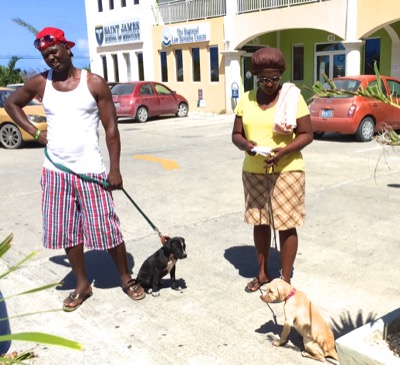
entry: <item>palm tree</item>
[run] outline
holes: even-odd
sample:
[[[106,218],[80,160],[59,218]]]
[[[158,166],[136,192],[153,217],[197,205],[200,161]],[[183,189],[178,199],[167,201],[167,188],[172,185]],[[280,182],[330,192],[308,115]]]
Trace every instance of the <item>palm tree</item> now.
[[[23,20],[19,18],[12,18],[11,20],[15,23],[25,28],[35,36],[40,31],[33,26],[29,23],[28,23]]]
[[[16,65],[17,61],[22,59],[16,56],[12,56],[7,66],[0,66],[0,85],[5,86],[8,84],[12,84],[24,82],[21,76],[21,70],[17,68],[16,69]]]
[[[12,56],[7,66],[0,66],[0,86],[5,86],[9,84],[22,83],[24,79],[20,69],[16,68],[16,62],[22,58],[16,56]],[[25,28],[30,32],[35,35],[39,32],[35,27],[19,18],[13,18],[12,21],[21,26]]]

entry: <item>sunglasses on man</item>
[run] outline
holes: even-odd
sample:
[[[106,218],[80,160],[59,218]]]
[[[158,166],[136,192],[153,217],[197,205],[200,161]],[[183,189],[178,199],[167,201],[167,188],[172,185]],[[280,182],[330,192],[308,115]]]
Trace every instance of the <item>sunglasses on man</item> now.
[[[46,48],[53,45],[57,43],[57,41],[53,35],[47,35],[43,37],[34,40],[33,44],[35,48],[40,50],[40,48]]]

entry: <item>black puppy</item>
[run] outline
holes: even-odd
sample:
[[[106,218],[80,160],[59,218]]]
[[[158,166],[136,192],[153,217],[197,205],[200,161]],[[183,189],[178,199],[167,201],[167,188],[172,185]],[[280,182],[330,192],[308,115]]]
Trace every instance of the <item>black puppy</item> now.
[[[147,293],[151,293],[155,297],[159,296],[159,289],[161,285],[161,278],[170,272],[171,282],[171,289],[178,290],[182,289],[175,284],[175,277],[176,263],[178,259],[183,259],[187,257],[185,241],[183,237],[174,237],[169,239],[168,239],[162,247],[144,261],[138,273],[136,280],[146,291]]]

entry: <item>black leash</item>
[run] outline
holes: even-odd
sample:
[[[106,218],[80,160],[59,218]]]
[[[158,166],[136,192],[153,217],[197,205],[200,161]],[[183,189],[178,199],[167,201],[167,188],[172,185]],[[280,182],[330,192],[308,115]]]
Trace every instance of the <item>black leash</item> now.
[[[68,173],[75,175],[83,180],[99,184],[105,189],[109,187],[110,185],[108,181],[103,181],[96,179],[84,174],[77,173],[73,171],[67,167],[61,164],[54,162],[50,157],[48,153],[47,148],[45,148],[44,153],[47,159],[56,167],[62,171]],[[141,209],[127,192],[123,187],[122,190],[126,196],[145,219],[156,233],[158,234],[163,244],[164,244],[163,239],[167,236],[163,236],[159,230]]]
[[[272,205],[272,198],[270,192],[271,191],[272,192],[273,183],[270,179],[275,172],[274,171],[274,167],[272,167],[272,170],[270,174],[268,171],[268,166],[266,169],[267,177],[267,181],[268,197],[267,201],[268,205],[270,224],[273,232],[273,241],[275,246],[275,250],[279,253],[277,245],[277,240],[276,231],[274,223],[274,219]],[[280,274],[282,275],[282,270],[280,270]]]
[[[277,246],[277,242],[276,231],[274,223],[274,219],[272,205],[272,196],[273,181],[270,180],[274,174],[274,166],[272,166],[271,173],[268,172],[269,167],[266,167],[267,181],[268,198],[267,199],[269,213],[270,225],[272,229],[273,233],[273,240],[275,245],[275,249],[278,254],[279,252]],[[267,303],[268,306],[273,316],[273,318],[275,325],[278,325],[277,318],[276,314],[274,312],[269,303]],[[282,275],[282,270],[280,270],[280,274]],[[260,286],[260,290],[261,292],[261,288]]]

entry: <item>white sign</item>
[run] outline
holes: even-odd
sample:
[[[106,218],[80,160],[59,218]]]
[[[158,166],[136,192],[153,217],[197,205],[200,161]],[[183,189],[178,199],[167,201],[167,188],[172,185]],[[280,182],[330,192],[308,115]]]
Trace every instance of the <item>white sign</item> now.
[[[209,41],[210,39],[210,27],[208,23],[203,23],[199,24],[193,25],[178,26],[164,27],[162,34],[162,43],[166,48],[170,45],[179,44],[200,42]]]
[[[115,23],[110,23],[102,25],[95,26],[96,39],[99,47],[111,45],[116,45],[120,44],[133,43],[141,42],[140,19],[136,18],[131,20],[125,20]]]

